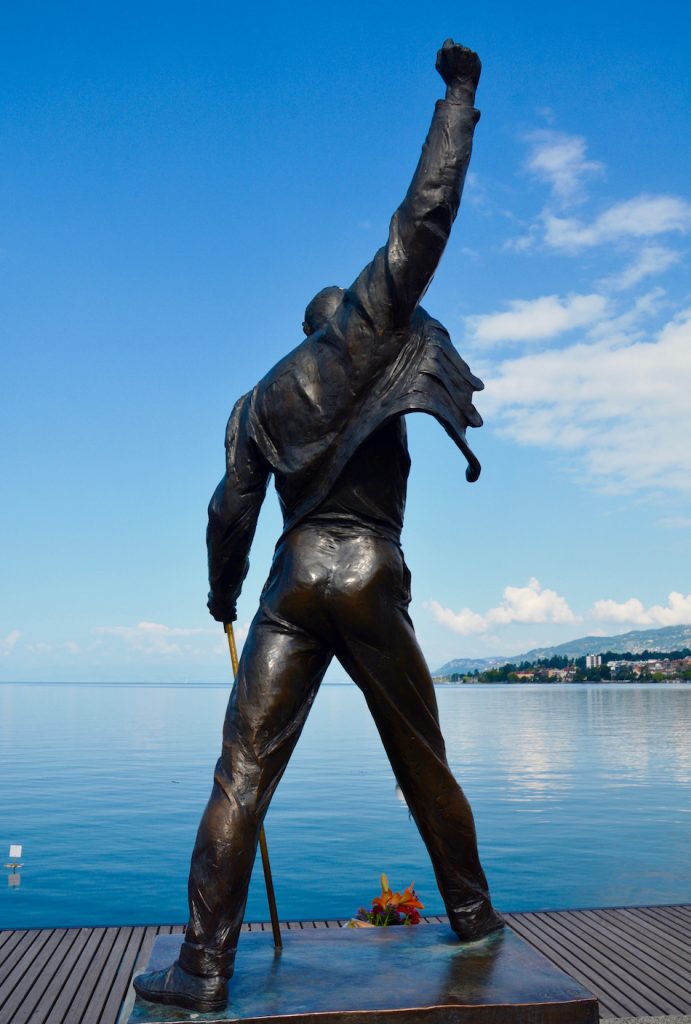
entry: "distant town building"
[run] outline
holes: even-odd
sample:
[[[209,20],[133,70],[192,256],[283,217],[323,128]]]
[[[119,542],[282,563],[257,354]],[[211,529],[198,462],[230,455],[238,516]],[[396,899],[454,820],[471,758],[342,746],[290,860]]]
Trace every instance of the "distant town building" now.
[[[592,669],[601,667],[602,663],[602,659],[600,654],[586,654],[586,669]]]

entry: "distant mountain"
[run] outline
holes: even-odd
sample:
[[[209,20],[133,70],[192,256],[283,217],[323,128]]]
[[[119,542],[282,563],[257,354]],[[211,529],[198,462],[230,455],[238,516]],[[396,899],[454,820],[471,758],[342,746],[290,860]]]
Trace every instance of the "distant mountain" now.
[[[487,658],[464,658],[454,659],[446,663],[436,670],[432,672],[432,676],[444,676],[454,674],[466,674],[477,670],[480,672],[503,665],[512,660],[506,657],[489,657]]]
[[[588,636],[572,640],[552,647],[536,648],[522,654],[508,657],[504,656],[479,659],[458,658],[448,662],[439,668],[433,675],[449,675],[455,673],[461,674],[477,670],[481,671],[508,663],[532,662],[557,656],[572,658],[582,657],[590,653],[601,653],[607,651],[636,654],[649,650],[664,652],[687,648],[691,648],[691,625],[680,625],[654,629],[636,630],[612,636]]]
[[[691,625],[680,625],[654,629],[636,630],[612,636],[590,636],[570,641],[554,647],[534,649],[521,656],[522,660],[532,661],[557,655],[569,657],[582,657],[589,653],[609,652],[639,654],[646,650],[653,650],[662,652],[682,649],[691,647]]]

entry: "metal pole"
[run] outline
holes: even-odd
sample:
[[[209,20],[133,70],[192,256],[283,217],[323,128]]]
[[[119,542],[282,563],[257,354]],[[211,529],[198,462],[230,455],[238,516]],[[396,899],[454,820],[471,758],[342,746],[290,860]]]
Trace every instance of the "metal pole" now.
[[[263,823],[260,828],[259,843],[270,915],[274,944],[277,949],[282,949],[282,940],[270,865],[267,841]],[[223,626],[227,636],[233,673],[234,677],[238,675],[238,658],[232,622]]]

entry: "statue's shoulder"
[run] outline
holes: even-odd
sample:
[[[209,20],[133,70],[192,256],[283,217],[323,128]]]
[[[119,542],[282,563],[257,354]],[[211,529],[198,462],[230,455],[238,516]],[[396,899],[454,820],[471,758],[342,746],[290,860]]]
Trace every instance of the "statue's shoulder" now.
[[[445,377],[449,375],[449,369],[456,376],[460,376],[475,391],[484,391],[484,383],[472,371],[448,332],[442,323],[429,314],[426,309],[419,306],[412,319],[411,326],[415,328],[423,342],[430,358],[441,357],[446,367]],[[438,356],[433,355],[436,349]]]
[[[304,339],[276,363],[260,380],[253,391],[261,393],[273,387],[287,376],[299,373],[302,367],[314,360],[315,356],[313,338],[309,337]]]
[[[451,340],[449,331],[442,323],[431,315],[423,307],[418,306],[411,319],[411,330],[425,337],[442,337]]]

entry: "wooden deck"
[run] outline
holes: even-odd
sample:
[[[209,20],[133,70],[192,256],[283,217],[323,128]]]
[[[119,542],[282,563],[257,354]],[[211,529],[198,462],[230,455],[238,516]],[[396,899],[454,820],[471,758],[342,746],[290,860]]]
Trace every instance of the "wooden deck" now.
[[[506,915],[511,926],[520,936],[593,992],[600,999],[601,1017],[630,1017],[691,1015],[691,905],[510,914]],[[116,1024],[129,989],[132,974],[144,966],[156,935],[183,931],[181,926],[44,929],[0,932],[0,1024]],[[338,921],[284,922],[285,929],[337,927]],[[249,924],[247,930],[266,930],[268,942],[272,941],[268,924]],[[427,918],[436,923],[444,918]]]

